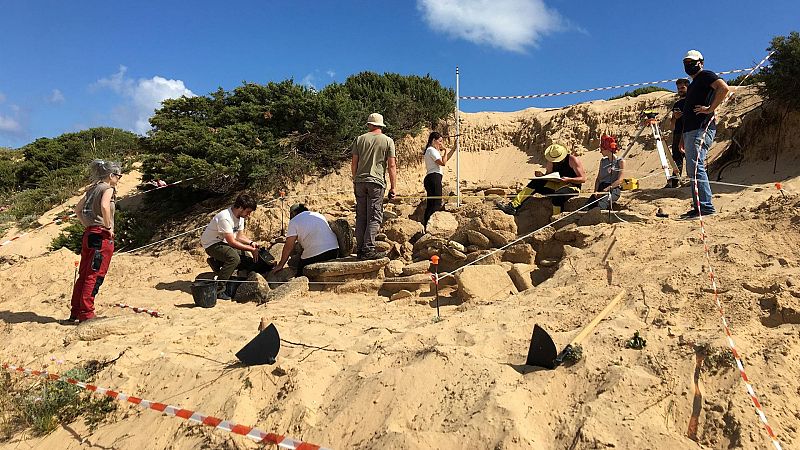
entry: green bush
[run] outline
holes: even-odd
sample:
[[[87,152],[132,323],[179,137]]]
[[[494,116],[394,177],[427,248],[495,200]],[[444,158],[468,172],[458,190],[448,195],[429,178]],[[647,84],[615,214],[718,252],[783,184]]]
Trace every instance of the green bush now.
[[[54,206],[65,201],[87,183],[86,165],[93,159],[101,158],[125,161],[141,152],[140,137],[130,132],[118,129],[101,127],[61,135],[54,138],[40,138],[18,150],[0,152],[0,197],[11,206],[8,211],[17,221],[35,224],[34,221],[22,219],[39,216]]]
[[[82,249],[82,239],[84,228],[82,224],[76,220],[74,220],[52,240],[48,250],[54,251],[65,247],[77,254],[80,254]]]
[[[112,412],[116,410],[117,404],[109,397],[95,398],[88,392],[82,390],[78,387],[62,381],[44,380],[36,380],[30,385],[17,389],[12,385],[10,377],[4,377],[3,382],[3,399],[0,403],[4,403],[4,435],[15,429],[30,428],[33,434],[39,436],[49,434],[61,424],[69,424],[82,415],[87,426],[93,429]],[[93,375],[83,367],[79,366],[64,372],[64,376],[85,382]]]
[[[166,100],[150,121],[153,128],[145,142],[151,154],[143,163],[144,181],[155,179],[173,181],[190,177],[209,177],[192,181],[194,185],[220,192],[227,192],[256,185],[267,187],[280,185],[303,174],[325,172],[335,168],[349,157],[349,145],[356,136],[366,131],[364,123],[370,112],[383,112],[389,136],[397,137],[418,132],[422,126],[430,126],[453,112],[454,93],[430,77],[408,76],[365,72],[350,77],[342,84],[334,83],[319,91],[296,84],[291,80],[264,84],[246,83],[229,92],[221,89],[206,96]]]
[[[659,91],[668,92],[673,92],[668,89],[656,86],[645,86],[647,87],[638,88],[631,91],[628,91],[620,95],[614,96],[609,98],[609,100],[613,100],[622,98],[627,97],[635,97],[646,94],[654,92],[661,92]]]
[[[779,36],[772,39],[771,44],[767,51],[774,52],[770,58],[770,65],[762,70],[760,77],[764,82],[760,87],[760,91],[766,98],[791,110],[800,110],[800,62],[800,33],[793,31],[787,36]]]

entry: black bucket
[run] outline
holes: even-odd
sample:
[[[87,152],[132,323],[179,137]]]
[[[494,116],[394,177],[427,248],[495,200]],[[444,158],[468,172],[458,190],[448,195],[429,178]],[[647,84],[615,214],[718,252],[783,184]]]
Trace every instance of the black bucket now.
[[[217,301],[217,282],[213,279],[214,275],[212,273],[210,278],[207,274],[200,274],[191,285],[191,292],[196,305],[205,308],[211,308],[215,306]]]

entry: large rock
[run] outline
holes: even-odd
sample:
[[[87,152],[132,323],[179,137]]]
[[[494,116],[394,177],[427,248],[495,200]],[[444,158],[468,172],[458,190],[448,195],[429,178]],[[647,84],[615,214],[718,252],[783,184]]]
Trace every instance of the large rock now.
[[[492,208],[483,210],[478,217],[484,227],[492,230],[506,232],[516,235],[517,231],[517,225],[513,216],[508,215],[496,209]]]
[[[463,301],[476,300],[490,300],[503,298],[511,294],[515,294],[519,292],[514,283],[504,268],[499,265],[475,265],[466,267],[460,271],[456,276],[458,284],[458,294]]]
[[[531,272],[536,269],[536,266],[529,264],[515,263],[509,271],[507,272],[517,288],[520,292],[533,288]]]
[[[301,297],[307,293],[309,289],[309,279],[304,276],[293,278],[293,279],[281,285],[268,293],[262,303],[278,300],[295,300]]]
[[[389,258],[382,258],[374,260],[356,260],[350,258],[310,264],[304,268],[304,274],[311,279],[338,277],[344,276],[377,272],[389,263]]]
[[[376,241],[375,244],[375,251],[377,252],[386,253],[388,254],[393,248],[393,247],[392,243],[385,241]]]
[[[402,261],[398,260],[391,260],[386,267],[386,271],[387,275],[392,276],[399,276],[403,273],[404,265]]]
[[[384,278],[381,290],[385,294],[390,295],[401,290],[405,290],[414,291],[428,286],[432,281],[431,274],[420,274],[402,277]]]
[[[505,231],[499,231],[493,230],[485,227],[481,227],[476,231],[478,231],[489,239],[493,247],[501,247],[513,241],[516,237],[513,233]]]
[[[507,261],[513,263],[517,263],[532,264],[535,260],[536,253],[529,243],[519,242],[506,248],[503,254],[502,259],[503,261]]]
[[[287,266],[277,272],[268,272],[266,278],[268,282],[271,289],[275,289],[284,283],[290,280],[295,276],[296,272],[295,268]]]
[[[424,229],[421,223],[410,219],[397,218],[388,221],[383,224],[382,230],[386,235],[389,240],[400,243],[407,242],[411,242],[416,239],[424,233]]]
[[[347,220],[340,218],[330,222],[330,227],[333,232],[336,235],[339,247],[339,257],[346,257],[353,253],[355,242],[352,228]]]
[[[438,211],[431,216],[426,227],[426,232],[434,236],[446,239],[450,239],[458,228],[458,222],[453,214],[445,211]]]
[[[492,242],[483,234],[478,231],[468,229],[464,231],[468,242],[471,245],[477,246],[480,249],[487,249],[492,246]]]
[[[266,279],[261,275],[252,271],[246,280],[247,282],[241,284],[236,290],[234,300],[241,303],[248,302],[256,302],[260,303],[265,301],[271,289]]]
[[[275,261],[280,261],[282,254],[283,249],[285,245],[284,243],[276,243],[269,248],[269,252],[272,257]]]
[[[417,262],[407,265],[402,268],[402,275],[407,276],[421,274],[429,272],[431,267],[431,264],[429,260],[425,260]]]
[[[83,322],[77,326],[75,337],[81,341],[94,341],[112,335],[125,335],[137,333],[142,329],[145,320],[150,319],[142,314],[136,314],[132,313],[119,316],[93,319]],[[67,339],[69,342],[73,339]]]
[[[501,263],[503,254],[503,251],[487,250],[482,250],[468,254],[465,260],[464,259],[464,264],[470,264],[472,263],[480,265],[497,265]]]

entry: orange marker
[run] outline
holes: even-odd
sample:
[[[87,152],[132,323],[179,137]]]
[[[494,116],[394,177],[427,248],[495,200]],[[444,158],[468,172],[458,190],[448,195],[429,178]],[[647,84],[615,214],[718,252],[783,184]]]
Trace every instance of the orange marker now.
[[[775,183],[775,185],[776,189],[781,190],[782,190],[782,185],[779,181],[778,183]]]
[[[432,264],[437,265],[438,265],[439,261],[439,256],[437,255],[433,255],[432,257],[431,255],[431,260]]]

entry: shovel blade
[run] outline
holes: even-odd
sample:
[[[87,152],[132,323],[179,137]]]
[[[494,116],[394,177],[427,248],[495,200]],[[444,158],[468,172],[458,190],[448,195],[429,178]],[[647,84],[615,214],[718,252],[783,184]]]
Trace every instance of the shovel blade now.
[[[556,347],[554,342],[550,335],[542,328],[535,324],[533,331],[529,349],[525,365],[543,367],[549,369],[554,369],[556,365],[555,361],[558,355]]]
[[[237,358],[246,365],[274,364],[280,348],[280,337],[277,328],[271,323],[267,328],[260,332],[246,345],[235,354]]]

